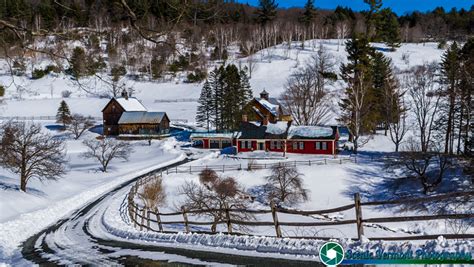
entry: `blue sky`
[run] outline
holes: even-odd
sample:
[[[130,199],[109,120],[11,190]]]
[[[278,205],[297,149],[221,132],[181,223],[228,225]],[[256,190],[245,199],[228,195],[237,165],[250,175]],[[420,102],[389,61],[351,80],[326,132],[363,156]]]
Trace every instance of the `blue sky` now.
[[[394,11],[399,14],[416,10],[423,11],[431,10],[438,6],[443,6],[448,12],[452,7],[456,7],[457,9],[464,8],[469,10],[474,3],[474,0],[383,0],[384,7],[390,7]],[[367,5],[361,0],[315,0],[315,4],[317,8],[328,9],[333,9],[338,5],[350,7],[355,10],[362,10],[367,9]],[[280,7],[285,7],[304,6],[307,0],[276,0]],[[237,0],[238,2],[247,3],[251,5],[257,5],[259,0]]]

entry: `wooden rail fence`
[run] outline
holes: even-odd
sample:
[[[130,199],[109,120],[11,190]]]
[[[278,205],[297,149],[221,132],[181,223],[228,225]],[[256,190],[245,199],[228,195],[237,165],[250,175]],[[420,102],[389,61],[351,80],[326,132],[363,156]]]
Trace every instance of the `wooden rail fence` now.
[[[190,166],[178,166],[165,169],[161,174],[184,173],[193,173],[200,172],[205,169],[211,169],[215,171],[221,172],[241,170],[250,170],[269,169],[275,166],[281,165],[292,166],[310,166],[317,165],[338,164],[342,164],[352,162],[357,162],[356,157],[342,157],[340,158],[331,158],[311,160],[297,161],[291,161],[271,163],[257,163],[239,164],[217,165]]]
[[[215,234],[215,232],[198,230],[193,232],[190,226],[209,226],[217,224],[225,224],[227,229],[227,234],[242,235],[242,233],[235,232],[233,226],[237,225],[250,226],[271,226],[275,228],[275,236],[278,237],[305,239],[332,239],[329,237],[307,236],[282,236],[281,226],[304,227],[316,227],[355,224],[358,236],[353,239],[360,239],[364,234],[364,224],[369,223],[387,223],[451,219],[474,219],[474,213],[443,214],[391,217],[363,218],[362,206],[378,206],[408,204],[430,201],[434,201],[460,197],[474,197],[474,191],[460,192],[456,192],[420,198],[412,198],[384,201],[361,202],[359,193],[354,193],[354,202],[350,204],[325,210],[300,210],[288,209],[276,206],[272,201],[269,208],[256,210],[248,209],[234,209],[230,208],[220,209],[194,210],[188,210],[183,206],[180,211],[166,213],[153,211],[146,207],[140,207],[134,200],[139,188],[145,184],[156,178],[156,176],[149,176],[139,180],[131,187],[128,197],[128,213],[134,227],[144,230],[163,233],[177,233],[177,231],[165,231],[163,225],[183,225],[185,233],[200,233]],[[278,213],[306,216],[317,215],[325,215],[349,210],[354,209],[355,215],[355,219],[351,219],[323,222],[283,222],[278,220]],[[461,239],[474,238],[474,234],[437,234],[433,235],[416,235],[392,237],[368,237],[372,240],[421,240],[434,239],[441,235],[449,239]],[[231,215],[233,213],[271,214],[272,221],[245,221],[233,219]],[[210,221],[192,221],[188,219],[188,215],[202,215],[207,214],[210,212],[221,212],[226,215],[224,220],[218,222]],[[167,221],[163,221],[161,217],[168,217],[171,216],[182,216],[182,220]],[[158,230],[151,226],[151,223],[158,225]]]

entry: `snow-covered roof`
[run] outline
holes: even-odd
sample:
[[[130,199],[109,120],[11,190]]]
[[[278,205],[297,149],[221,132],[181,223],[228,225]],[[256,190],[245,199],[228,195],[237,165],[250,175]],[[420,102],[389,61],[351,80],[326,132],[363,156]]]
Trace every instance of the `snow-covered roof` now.
[[[190,137],[193,138],[232,138],[234,137],[234,133],[210,133],[205,132],[201,133],[192,133]]]
[[[294,137],[303,138],[325,138],[332,137],[334,134],[334,130],[332,127],[324,126],[291,126],[288,133],[288,138],[290,139]]]
[[[279,121],[275,123],[268,123],[266,126],[266,133],[270,134],[277,135],[285,134],[287,130],[288,126],[288,122],[286,121]]]
[[[143,104],[137,99],[133,97],[124,98],[122,97],[118,97],[120,98],[115,98],[115,99],[122,107],[125,111],[147,111],[147,110]]]
[[[158,112],[136,111],[127,111],[122,114],[120,118],[118,123],[121,124],[151,124],[160,123],[162,119],[166,116],[166,112]]]
[[[275,101],[269,102],[271,101],[261,98],[257,98],[256,101],[257,101],[263,106],[270,112],[275,116],[278,116],[279,110],[279,106],[278,102],[273,102]]]

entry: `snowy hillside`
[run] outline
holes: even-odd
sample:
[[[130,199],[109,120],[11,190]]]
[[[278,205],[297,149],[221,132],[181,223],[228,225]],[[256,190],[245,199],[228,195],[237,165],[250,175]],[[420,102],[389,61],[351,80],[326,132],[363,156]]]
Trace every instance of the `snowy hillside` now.
[[[80,79],[80,84],[64,74],[49,75],[37,80],[32,80],[26,77],[9,76],[5,70],[0,77],[0,83],[7,86],[4,101],[0,108],[0,116],[54,116],[61,99],[61,92],[67,90],[73,93],[67,100],[72,112],[99,117],[107,99],[101,99],[86,92],[82,89],[100,91],[100,89],[109,85],[97,78]],[[251,57],[254,64],[250,82],[255,96],[264,89],[269,92],[271,97],[278,97],[282,92],[288,77],[312,57],[317,51],[321,43],[333,57],[336,63],[336,71],[346,59],[345,47],[342,41],[334,40],[314,40],[306,42],[303,50],[301,44],[293,43],[291,49],[283,44],[260,51]],[[149,110],[166,111],[172,119],[185,119],[191,122],[194,121],[197,104],[195,100],[199,97],[202,84],[195,84],[183,83],[181,79],[177,78],[171,82],[162,83],[126,80],[127,86],[133,88],[135,96],[141,100]],[[394,52],[390,52],[383,44],[375,43],[371,45],[391,58],[395,67],[402,70],[428,62],[439,62],[444,51],[437,48],[437,43],[404,44]],[[233,64],[245,66],[250,58],[234,59],[228,61]],[[341,83],[334,84],[334,91],[342,88]],[[187,102],[162,102],[162,100],[178,100]]]

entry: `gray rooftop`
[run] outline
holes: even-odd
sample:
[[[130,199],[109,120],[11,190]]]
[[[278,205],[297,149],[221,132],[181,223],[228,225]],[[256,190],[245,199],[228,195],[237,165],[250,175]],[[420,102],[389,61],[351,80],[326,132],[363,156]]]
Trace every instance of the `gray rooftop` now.
[[[121,116],[118,123],[121,124],[153,124],[160,123],[163,118],[167,114],[164,112],[157,112],[137,111],[132,111],[128,112],[124,112]]]

